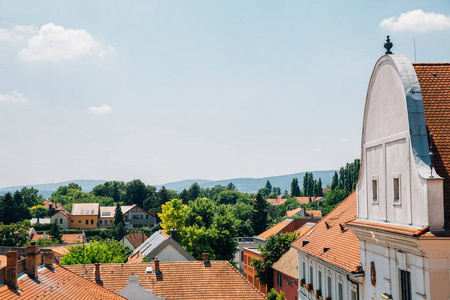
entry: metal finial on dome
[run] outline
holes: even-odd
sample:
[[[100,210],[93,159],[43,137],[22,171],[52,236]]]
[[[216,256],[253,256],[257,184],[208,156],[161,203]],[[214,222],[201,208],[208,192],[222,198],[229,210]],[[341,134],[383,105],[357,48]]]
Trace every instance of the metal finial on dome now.
[[[393,43],[390,42],[390,39],[388,34],[386,41],[386,43],[384,43],[384,47],[387,51],[386,50],[385,54],[394,54],[389,50],[393,47]]]
[[[433,171],[434,165],[433,160],[434,156],[432,142],[433,144],[433,134],[431,133],[429,134],[430,140],[430,148],[429,146],[430,153],[429,151],[430,159],[430,163],[431,177],[433,177]]]

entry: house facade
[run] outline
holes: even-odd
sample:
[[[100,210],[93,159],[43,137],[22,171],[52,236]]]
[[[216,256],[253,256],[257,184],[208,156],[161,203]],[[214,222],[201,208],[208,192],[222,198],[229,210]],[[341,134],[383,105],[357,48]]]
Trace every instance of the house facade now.
[[[130,206],[121,206],[122,211],[126,229],[136,229],[144,227],[153,227],[156,223],[156,215],[146,210],[135,204]],[[101,206],[100,209],[98,227],[101,228],[110,228],[114,221],[115,213],[115,206]]]
[[[55,223],[56,222],[61,229],[69,229],[69,226],[71,214],[69,212],[62,210],[60,211],[59,211],[52,216],[50,217],[51,223]]]
[[[450,161],[449,145],[450,101],[449,91],[450,79],[450,64],[413,64],[404,55],[384,55],[376,63],[369,85],[366,101],[362,136],[360,177],[357,186],[358,210],[358,219],[347,224],[360,240],[361,263],[366,273],[363,290],[366,297],[402,299],[446,299],[450,297],[449,257],[450,240],[446,225],[449,227],[449,207],[450,203],[448,166]]]
[[[99,210],[99,203],[74,203],[72,207],[72,211],[69,224],[69,229],[96,229],[98,220]]]

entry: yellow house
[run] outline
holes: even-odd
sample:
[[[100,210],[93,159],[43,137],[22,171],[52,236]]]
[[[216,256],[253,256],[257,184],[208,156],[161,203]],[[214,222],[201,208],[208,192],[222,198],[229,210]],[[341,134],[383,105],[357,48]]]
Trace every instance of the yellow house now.
[[[98,220],[99,210],[99,203],[74,203],[72,207],[72,211],[69,223],[69,229],[96,229]]]

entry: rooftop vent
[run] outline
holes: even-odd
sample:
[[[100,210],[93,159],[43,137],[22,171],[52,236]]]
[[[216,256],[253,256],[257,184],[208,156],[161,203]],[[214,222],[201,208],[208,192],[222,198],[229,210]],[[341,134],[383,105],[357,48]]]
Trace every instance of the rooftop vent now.
[[[304,240],[302,243],[302,247],[303,247],[309,243],[309,241]]]
[[[329,226],[328,222],[325,221],[326,228],[329,229],[330,228],[330,224]]]
[[[345,232],[345,228],[343,224],[342,226],[341,222],[339,225],[341,230],[341,232]]]
[[[330,250],[330,247],[324,247],[323,249],[323,253],[328,252],[326,251]]]
[[[146,273],[150,274],[153,273],[153,268],[151,267],[146,267]]]

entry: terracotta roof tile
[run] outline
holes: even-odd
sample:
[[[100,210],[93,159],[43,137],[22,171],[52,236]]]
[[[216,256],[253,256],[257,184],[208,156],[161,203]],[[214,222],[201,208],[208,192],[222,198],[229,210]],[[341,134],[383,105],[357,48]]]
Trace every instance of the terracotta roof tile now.
[[[148,239],[148,237],[143,233],[131,233],[127,235],[123,238],[126,238],[133,246],[135,248],[139,247],[144,241]]]
[[[63,210],[64,208],[62,204],[60,203],[53,202],[48,200],[44,200],[43,204],[46,209],[49,209],[51,204],[54,209],[55,207],[55,210]]]
[[[356,193],[353,192],[333,210],[323,218],[305,234],[290,245],[301,251],[318,258],[326,262],[334,265],[349,272],[354,272],[360,263],[360,254],[359,250],[360,246],[358,238],[344,225],[346,221],[356,218],[357,212]],[[307,245],[303,246],[303,241],[308,241]],[[343,231],[342,232],[340,224],[345,226]],[[325,253],[324,248],[330,248]]]
[[[81,277],[59,265],[55,265],[55,273],[46,268],[41,268],[38,274],[39,278],[39,283],[27,275],[21,276],[18,281],[19,292],[13,290],[6,285],[0,286],[0,299],[59,299],[125,299],[125,298],[110,291],[109,290]]]
[[[294,221],[291,219],[287,219],[275,225],[257,236],[259,238],[266,239],[270,237],[272,235],[276,234],[280,232],[292,222]]]
[[[83,239],[82,238],[82,234],[80,233],[76,234],[64,234],[62,235],[62,239],[65,244],[73,244],[82,243]],[[43,238],[43,234],[34,234],[32,240],[33,240],[37,241],[38,239]],[[46,238],[51,238],[49,234],[46,234]]]
[[[104,287],[112,291],[117,292],[121,290],[126,286],[129,276],[133,274],[138,276],[140,280],[140,284],[146,289],[151,290],[159,297],[166,297],[167,300],[174,299],[264,299],[264,296],[251,285],[239,272],[236,268],[226,261],[211,261],[209,266],[205,266],[204,261],[195,261],[191,262],[160,262],[160,269],[163,275],[157,275],[153,273],[146,273],[146,268],[151,267],[155,269],[154,263],[127,264],[102,264],[100,276]],[[71,265],[65,267],[91,281],[94,281],[94,265]]]
[[[434,163],[436,171],[440,176],[444,178],[444,202],[445,228],[450,230],[450,178],[449,174],[450,168],[450,63],[433,63],[431,64],[413,64],[417,75],[422,93],[423,102],[426,122],[428,131],[433,133]]]
[[[272,268],[285,274],[296,279],[298,279],[298,263],[294,263],[298,261],[298,253],[296,249],[292,248],[290,248],[278,261],[273,264]]]

